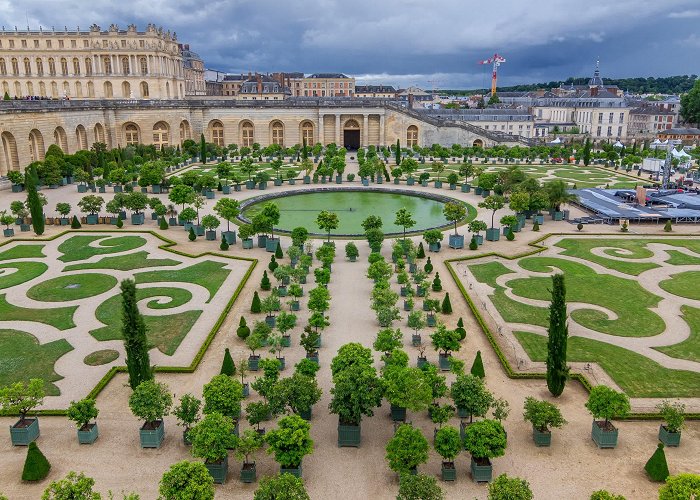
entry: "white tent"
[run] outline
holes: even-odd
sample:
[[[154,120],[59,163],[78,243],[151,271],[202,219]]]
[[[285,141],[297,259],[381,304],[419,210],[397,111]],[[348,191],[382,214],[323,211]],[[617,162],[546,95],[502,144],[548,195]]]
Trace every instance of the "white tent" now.
[[[673,150],[672,148],[672,154],[674,158],[689,158],[692,156],[683,150],[679,151],[674,148]]]
[[[622,148],[625,146],[619,141],[618,141],[612,146],[618,148]]]
[[[549,142],[549,144],[561,144],[563,141],[558,137],[553,140],[554,141]]]

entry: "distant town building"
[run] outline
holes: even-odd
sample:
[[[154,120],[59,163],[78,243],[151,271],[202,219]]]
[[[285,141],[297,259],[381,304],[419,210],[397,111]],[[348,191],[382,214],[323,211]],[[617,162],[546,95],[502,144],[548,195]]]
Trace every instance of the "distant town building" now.
[[[362,98],[376,98],[395,99],[397,95],[397,90],[393,86],[377,85],[355,85],[355,97]]]
[[[401,103],[410,108],[431,108],[434,101],[434,97],[432,93],[427,92],[415,86],[411,86],[405,89],[399,89],[397,92],[397,98]]]
[[[198,54],[190,50],[189,44],[179,44],[182,56],[185,82],[185,95],[206,95],[206,88],[204,74],[205,74],[204,63]]]
[[[659,131],[670,129],[674,127],[674,122],[677,118],[675,112],[646,103],[630,110],[630,119],[628,131],[629,138],[654,138]]]
[[[671,140],[680,140],[682,144],[688,146],[688,145],[697,146],[700,142],[700,129],[696,128],[680,128],[673,128],[661,131],[657,135],[658,139],[662,141],[670,139]]]
[[[283,100],[291,95],[289,88],[280,81],[274,78],[270,75],[257,74],[245,80],[241,85],[237,95],[235,96],[236,100]]]
[[[222,81],[222,91],[224,96],[236,96],[240,91],[242,84],[247,80],[252,77],[252,73],[248,73],[248,75],[240,74],[229,74],[225,75]]]
[[[303,96],[314,97],[353,97],[355,94],[355,79],[340,73],[317,73],[303,78],[301,82],[301,89],[303,89]]]

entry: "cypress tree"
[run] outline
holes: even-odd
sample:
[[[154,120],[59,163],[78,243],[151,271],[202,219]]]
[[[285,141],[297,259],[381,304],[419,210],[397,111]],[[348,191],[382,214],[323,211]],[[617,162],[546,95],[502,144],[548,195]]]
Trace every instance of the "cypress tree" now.
[[[583,151],[582,156],[583,161],[585,166],[589,166],[591,158],[591,143],[590,138],[587,138],[585,142]]]
[[[647,462],[645,466],[645,470],[652,481],[663,482],[668,478],[669,472],[663,444],[659,443],[656,450]]]
[[[422,241],[419,244],[419,245],[416,257],[419,259],[421,259],[425,258],[425,253]]]
[[[27,191],[27,202],[30,213],[35,234],[41,236],[44,232],[45,220],[44,218],[43,207],[36,188],[38,180],[36,169],[34,166],[28,166],[25,172],[25,187]]]
[[[432,289],[434,292],[438,292],[442,291],[442,287],[441,282],[439,275],[439,271],[438,273],[437,271],[434,279],[432,283]]]
[[[485,378],[485,373],[482,359],[480,350],[479,352],[478,350],[475,359],[473,363],[470,371],[471,375],[478,377],[482,379]]]
[[[396,159],[396,163],[398,166],[401,162],[401,155],[400,140],[398,139],[397,138],[395,155]]]
[[[552,275],[552,300],[549,308],[548,351],[546,363],[547,369],[546,377],[548,389],[552,395],[556,397],[560,396],[564,389],[568,375],[569,369],[567,365],[567,349],[568,331],[566,305],[566,292],[563,274]]]
[[[129,385],[134,390],[141,382],[153,379],[153,373],[150,364],[149,351],[149,345],[146,335],[146,327],[142,316],[137,307],[136,291],[135,282],[130,279],[126,279],[121,282],[122,302],[122,337],[124,341],[126,356],[126,363],[129,375]]]
[[[225,251],[226,251],[229,249],[229,245],[225,238],[222,238],[220,245],[220,250]]]
[[[205,138],[203,133],[202,132],[200,139],[200,158],[203,164],[207,164],[206,151],[207,153],[206,147],[206,143]]]
[[[190,227],[188,238],[191,241],[195,241],[197,237],[194,231],[194,227]]]
[[[444,314],[451,314],[452,312],[452,308],[450,300],[449,293],[446,293],[446,294],[442,302],[441,308],[441,312]]]
[[[255,291],[251,306],[251,313],[256,313],[256,314],[261,312],[261,301],[258,295],[257,291]]]
[[[242,315],[239,322],[239,327],[238,327],[236,332],[238,337],[244,340],[250,335],[250,329],[247,325],[245,318]]]
[[[433,268],[432,262],[430,257],[429,256],[426,263],[424,266],[424,271],[428,274],[430,274],[432,272]]]
[[[274,253],[271,257],[270,263],[268,264],[268,268],[271,272],[275,272],[274,271],[279,265],[276,261],[276,260]]]
[[[260,284],[261,290],[265,291],[269,291],[271,288],[271,283],[266,270],[265,270]]]
[[[275,252],[274,256],[275,254],[276,259],[280,259],[284,257],[284,255],[282,249],[281,244],[278,240]]]
[[[24,465],[22,475],[22,481],[39,481],[43,479],[48,475],[51,465],[43,454],[39,449],[36,442],[31,442],[28,447],[27,454]]]
[[[82,226],[76,215],[74,215],[71,222],[71,228],[74,229],[80,229]]]
[[[229,348],[225,348],[225,352],[220,374],[231,376],[235,376],[236,370],[235,365],[230,352]]]
[[[459,339],[460,341],[465,339],[466,337],[466,329],[465,331],[463,320],[461,316],[458,320],[457,324],[457,328],[455,328],[455,333],[456,331],[459,335]]]

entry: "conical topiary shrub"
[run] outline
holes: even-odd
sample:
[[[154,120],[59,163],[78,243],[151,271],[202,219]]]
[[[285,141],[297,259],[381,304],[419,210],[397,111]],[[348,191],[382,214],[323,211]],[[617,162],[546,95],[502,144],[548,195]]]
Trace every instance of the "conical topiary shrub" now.
[[[225,238],[222,238],[220,245],[220,250],[225,251],[226,251],[229,249],[229,245]]]
[[[508,241],[512,241],[515,239],[515,235],[513,231],[512,227],[509,227],[507,232],[506,234],[506,238]]]
[[[71,226],[72,229],[80,229],[82,226],[76,215],[74,215],[72,219]]]
[[[189,233],[188,237],[190,241],[195,241],[197,237],[196,235],[193,227],[191,227],[189,231]]]
[[[471,375],[478,377],[482,379],[485,378],[485,372],[480,351],[477,351],[477,353],[473,363],[470,371]]]
[[[284,255],[282,249],[281,244],[278,240],[275,252],[275,254],[274,254],[277,259],[280,259],[284,257]]]
[[[272,290],[271,289],[271,283],[266,270],[264,270],[264,273],[260,284],[261,290],[266,291]]]
[[[475,237],[473,236],[471,239],[469,246],[469,249],[472,250],[477,250],[478,248],[478,244]]]
[[[51,465],[43,454],[39,449],[36,442],[31,442],[28,447],[27,454],[22,474],[22,481],[39,481],[43,479],[48,475]]]
[[[424,266],[424,271],[429,274],[432,272],[433,268],[432,262],[430,257],[429,256],[426,263]]]
[[[421,259],[425,258],[425,253],[422,241],[421,241],[418,248],[416,257],[419,259]]]
[[[245,319],[242,315],[239,322],[239,327],[238,327],[236,332],[238,337],[244,340],[251,334],[250,330]]]
[[[664,230],[666,232],[671,232],[672,230],[672,225],[671,220],[669,220],[665,223]]]
[[[441,305],[441,312],[444,314],[451,314],[452,312],[452,308],[450,300],[449,293],[446,293]]]
[[[255,291],[251,306],[251,312],[256,314],[261,312],[261,301],[258,295],[257,291]]]
[[[651,457],[647,462],[645,466],[645,470],[648,476],[652,481],[663,482],[668,478],[669,472],[664,450],[664,445],[660,442],[657,448]]]
[[[167,221],[166,221],[164,217],[162,217],[160,218],[159,229],[161,230],[165,230],[169,229],[169,225]]]
[[[229,348],[226,347],[221,369],[220,374],[231,376],[234,376],[236,371],[235,365],[230,352]]]
[[[439,271],[438,273],[437,271],[434,279],[432,283],[432,289],[434,292],[438,292],[442,291],[442,287],[441,282],[439,275]]]
[[[276,261],[275,255],[272,255],[271,258],[270,263],[268,264],[268,268],[271,272],[275,272],[274,271],[279,265]]]
[[[460,317],[458,320],[456,329],[455,330],[459,335],[459,340],[461,341],[465,339],[466,337],[466,331],[464,327],[463,319]]]
[[[540,229],[540,228],[539,224],[537,220],[535,220],[532,230],[535,231],[539,231]]]

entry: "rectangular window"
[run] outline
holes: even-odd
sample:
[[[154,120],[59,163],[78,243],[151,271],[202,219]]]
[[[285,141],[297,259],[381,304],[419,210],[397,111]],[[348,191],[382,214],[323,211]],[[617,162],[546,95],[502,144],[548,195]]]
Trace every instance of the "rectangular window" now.
[[[64,48],[64,40],[59,40],[59,48]]]
[[[601,123],[602,123],[603,119],[603,113],[598,113],[598,122]]]
[[[601,135],[601,127],[599,126],[598,125],[597,130],[596,136],[600,137]]]
[[[624,112],[621,112],[619,115],[619,123],[623,123],[624,121]]]
[[[46,47],[48,48],[52,48],[52,41],[50,40],[46,40]]]
[[[21,42],[22,48],[27,48],[27,42],[26,40],[22,40]]]
[[[15,44],[14,45],[14,40],[9,40],[9,48],[14,48]]]
[[[618,127],[617,136],[620,137],[622,136],[622,126],[620,126]]]
[[[85,48],[89,48],[89,41],[87,40],[83,40],[83,47]]]
[[[39,40],[34,40],[34,48],[39,48]]]
[[[607,129],[607,136],[612,136],[612,127],[608,126]]]
[[[71,48],[77,48],[77,41],[75,40],[71,40]]]
[[[609,113],[609,123],[613,123],[613,121],[614,113],[610,112],[612,113]]]

